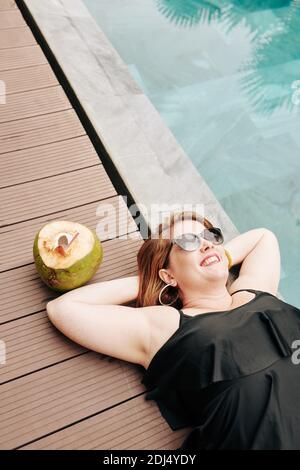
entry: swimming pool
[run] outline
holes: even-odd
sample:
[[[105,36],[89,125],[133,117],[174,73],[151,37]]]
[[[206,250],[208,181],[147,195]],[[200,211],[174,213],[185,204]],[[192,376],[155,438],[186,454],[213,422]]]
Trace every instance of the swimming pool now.
[[[270,0],[224,1],[174,0],[83,0],[86,5],[124,61],[135,79],[156,108],[240,232],[261,226],[267,227],[275,232],[279,240],[281,252],[281,278],[279,289],[286,301],[300,307],[300,301],[297,288],[300,283],[300,49],[300,1]]]

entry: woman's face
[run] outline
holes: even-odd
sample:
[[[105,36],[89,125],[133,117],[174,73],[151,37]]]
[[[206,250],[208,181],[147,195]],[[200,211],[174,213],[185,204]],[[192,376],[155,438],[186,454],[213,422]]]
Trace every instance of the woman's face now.
[[[194,287],[199,288],[200,285],[209,281],[224,279],[224,285],[228,278],[228,261],[222,244],[216,245],[212,242],[206,240],[201,237],[201,245],[194,251],[186,251],[182,249],[177,245],[173,244],[169,257],[169,264],[167,270],[176,280],[180,287],[189,286],[189,288]],[[171,238],[175,238],[185,233],[193,233],[198,235],[206,228],[201,222],[193,220],[186,220],[176,222],[171,233]],[[206,256],[215,254],[219,257],[220,261],[206,266],[200,264]],[[164,279],[168,282],[172,282],[172,279]]]

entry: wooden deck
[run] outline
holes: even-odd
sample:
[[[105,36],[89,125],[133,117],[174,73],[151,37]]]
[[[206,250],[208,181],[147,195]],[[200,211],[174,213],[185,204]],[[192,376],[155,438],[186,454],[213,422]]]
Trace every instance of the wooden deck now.
[[[109,203],[121,208],[119,235],[134,234],[132,238],[123,239],[109,235],[103,240],[104,260],[92,283],[136,274],[136,253],[142,242],[142,238],[121,196],[117,192],[106,172],[99,156],[40,47],[13,0],[0,0],[0,79],[6,83],[7,103],[0,105],[1,239],[0,281],[1,289],[0,339],[6,343],[6,364],[0,365],[1,381],[0,393],[1,405],[0,449],[178,449],[187,431],[172,431],[162,417],[155,402],[145,400],[146,390],[140,382],[143,374],[141,367],[84,349],[59,333],[48,320],[45,309],[46,302],[57,295],[41,282],[33,264],[32,247],[35,234],[42,225],[53,219],[65,219],[84,223],[95,230],[97,224],[96,207]]]

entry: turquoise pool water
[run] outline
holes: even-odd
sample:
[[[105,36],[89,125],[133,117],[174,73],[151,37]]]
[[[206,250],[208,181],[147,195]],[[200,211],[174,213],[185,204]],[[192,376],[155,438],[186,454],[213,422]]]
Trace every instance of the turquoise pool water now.
[[[279,289],[286,300],[300,308],[299,288],[300,284],[300,1],[268,0],[226,1],[169,0],[83,0],[129,68],[130,72],[154,105],[241,233],[261,225],[275,231],[279,240],[281,252],[281,278]]]

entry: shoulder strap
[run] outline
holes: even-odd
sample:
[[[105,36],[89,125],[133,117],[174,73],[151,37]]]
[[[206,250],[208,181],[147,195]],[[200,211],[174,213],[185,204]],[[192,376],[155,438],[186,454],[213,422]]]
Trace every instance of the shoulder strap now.
[[[182,311],[183,310],[178,309],[178,311],[180,316],[179,323],[179,328],[182,324],[186,319],[187,318]]]
[[[231,294],[235,294],[236,292],[245,291],[249,291],[255,293],[256,293],[256,290],[252,289],[240,289],[235,291]]]

